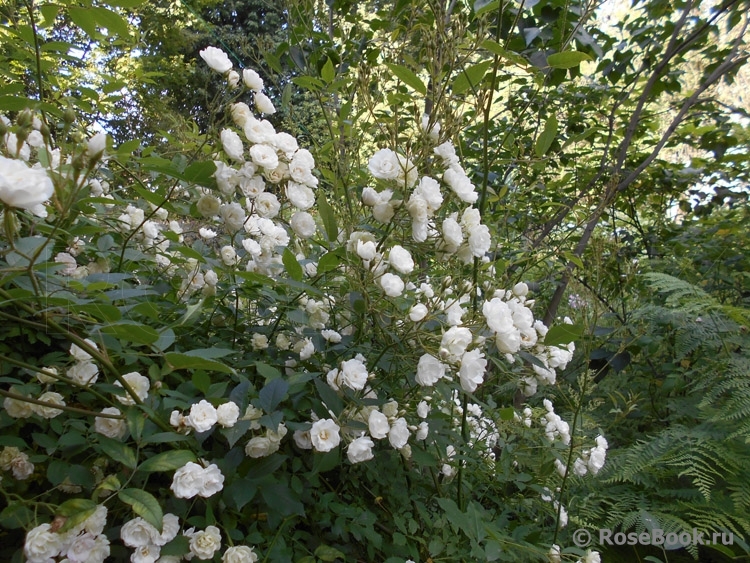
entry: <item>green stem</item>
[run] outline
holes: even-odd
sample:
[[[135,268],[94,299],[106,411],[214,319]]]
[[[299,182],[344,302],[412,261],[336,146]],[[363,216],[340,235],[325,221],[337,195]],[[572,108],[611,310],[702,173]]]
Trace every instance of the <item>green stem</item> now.
[[[40,400],[16,393],[0,389],[0,396],[1,396],[28,403],[74,413],[104,418],[121,419],[126,418],[122,415],[117,415],[98,412],[95,412],[80,408],[67,406]]]
[[[38,32],[34,16],[34,9],[33,0],[27,0],[26,7],[28,11],[30,24],[32,30],[32,34],[34,45],[34,51],[36,67],[36,76],[40,106],[40,112],[42,116],[42,120],[46,123],[46,114],[40,104],[44,101],[43,76],[41,60],[41,48],[40,48]]]

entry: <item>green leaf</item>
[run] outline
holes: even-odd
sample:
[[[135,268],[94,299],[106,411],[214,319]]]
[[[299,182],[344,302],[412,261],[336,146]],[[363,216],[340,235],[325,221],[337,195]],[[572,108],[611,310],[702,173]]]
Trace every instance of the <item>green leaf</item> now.
[[[98,39],[97,34],[97,28],[95,14],[90,8],[74,7],[70,7],[68,10],[68,14],[73,22],[75,24],[83,30],[91,39],[96,40]]]
[[[204,395],[206,394],[211,384],[211,380],[209,375],[205,371],[199,370],[193,373],[192,382],[195,387]]]
[[[268,380],[273,379],[281,377],[281,372],[276,368],[270,365],[260,362],[256,362],[255,366],[258,373]]]
[[[567,69],[575,67],[584,61],[591,61],[592,59],[587,53],[580,51],[565,51],[547,56],[547,65],[551,68]]]
[[[406,67],[393,63],[385,63],[385,64],[397,78],[421,94],[425,96],[427,91],[426,87],[419,77],[412,71]]]
[[[478,17],[493,10],[499,9],[500,5],[500,0],[475,0],[473,7],[475,13],[475,17]]]
[[[313,92],[320,90],[324,87],[324,83],[320,80],[314,77],[304,76],[292,78],[292,82],[297,85]]]
[[[0,525],[7,529],[13,529],[24,528],[30,525],[34,518],[34,513],[27,507],[23,503],[11,501],[0,513]]]
[[[303,271],[301,266],[292,252],[286,247],[282,256],[282,261],[290,277],[296,281],[302,281],[303,277]]]
[[[111,335],[123,341],[143,345],[151,345],[159,339],[159,333],[151,327],[137,322],[124,320],[114,324],[110,324],[101,328],[100,332]]]
[[[218,361],[189,354],[190,353],[167,352],[164,357],[168,365],[174,370],[187,369],[195,370],[200,369],[224,373],[234,373],[234,369]]]
[[[115,34],[125,38],[130,38],[130,31],[127,21],[120,15],[104,7],[94,6],[85,9],[93,11],[98,25],[107,29],[109,36]]]
[[[169,542],[160,549],[160,557],[171,556],[180,558],[184,555],[188,554],[190,550],[189,545],[190,538],[184,535],[178,534],[173,540]]]
[[[189,462],[196,462],[196,458],[192,451],[186,450],[172,450],[155,455],[141,463],[138,467],[137,471],[148,472],[161,472],[170,471],[181,468]]]
[[[583,332],[583,326],[579,324],[560,324],[549,329],[544,339],[544,344],[547,346],[557,346],[566,345],[580,338]]]
[[[346,559],[346,555],[340,551],[330,546],[324,545],[320,545],[315,549],[314,555],[319,559],[323,561],[334,561],[338,559],[344,560]]]
[[[452,85],[453,94],[459,95],[476,86],[481,81],[492,64],[492,60],[485,60],[462,70],[456,77]]]
[[[204,186],[208,185],[212,182],[214,173],[216,172],[216,164],[212,161],[206,161],[204,162],[195,162],[187,167],[182,174],[183,179],[188,182]]]
[[[323,66],[321,70],[321,77],[326,83],[330,83],[334,81],[335,75],[335,71],[334,66],[332,61],[329,57],[326,62]]]
[[[535,146],[535,153],[537,157],[541,158],[547,153],[557,135],[558,129],[558,122],[555,114],[554,113],[550,115],[545,123],[544,129],[537,139]]]
[[[508,407],[500,409],[500,416],[501,420],[508,421],[513,420],[515,416],[515,411],[513,407]]]
[[[153,495],[142,489],[129,488],[119,491],[118,496],[121,501],[131,506],[134,513],[143,518],[157,529],[161,534],[163,522],[163,511],[158,501]]]
[[[97,505],[94,501],[82,498],[76,498],[65,501],[56,509],[56,514],[66,518],[65,522],[59,531],[63,533],[77,526],[82,523],[96,511]]]
[[[336,269],[340,263],[340,259],[335,252],[329,252],[320,257],[318,262],[318,266],[317,271],[319,274]]]
[[[133,469],[137,466],[137,458],[135,452],[129,447],[118,440],[108,438],[102,435],[98,435],[98,440],[100,448],[104,454],[128,468]]]
[[[285,397],[288,391],[289,385],[285,380],[279,378],[271,381],[264,386],[259,393],[259,403],[261,408],[267,413],[273,412],[279,404]]]
[[[326,200],[322,190],[320,190],[317,200],[318,211],[323,221],[324,227],[329,241],[335,241],[338,236],[338,229],[336,224],[336,220],[333,208],[328,203]]]
[[[0,96],[0,110],[7,111],[20,111],[26,108],[31,107],[34,105],[32,100],[30,100],[26,97],[8,95]]]

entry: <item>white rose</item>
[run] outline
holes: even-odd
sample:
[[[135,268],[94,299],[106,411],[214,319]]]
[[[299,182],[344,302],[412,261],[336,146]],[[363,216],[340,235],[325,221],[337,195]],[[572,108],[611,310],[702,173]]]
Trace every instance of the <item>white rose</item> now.
[[[342,338],[341,334],[336,331],[330,329],[321,330],[321,336],[328,342],[333,343],[337,343],[341,342]]]
[[[385,273],[379,280],[381,286],[386,295],[393,297],[397,297],[403,294],[405,286],[404,282],[399,276],[389,273]]]
[[[196,208],[201,215],[205,217],[213,217],[219,213],[221,206],[220,200],[214,196],[206,194],[200,198],[196,204]]]
[[[30,168],[25,162],[0,156],[0,200],[11,207],[31,210],[38,215],[36,208],[51,197],[54,192],[54,186],[46,171],[40,168]]]
[[[424,419],[425,418],[429,415],[430,409],[428,404],[424,401],[420,401],[420,402],[417,406],[417,413],[419,417]]]
[[[444,333],[441,343],[441,348],[445,349],[449,355],[455,358],[459,358],[461,357],[472,340],[472,335],[470,330],[465,327],[454,326]]]
[[[427,438],[429,431],[429,424],[425,421],[420,422],[415,438],[419,441],[425,440]]]
[[[477,201],[478,195],[472,183],[460,166],[455,165],[445,171],[443,178],[444,182],[452,189],[461,200],[467,203],[472,204]]]
[[[189,544],[191,554],[202,560],[207,560],[212,558],[215,552],[221,548],[221,535],[219,529],[215,526],[208,526],[204,531],[200,531],[192,534]]]
[[[143,402],[148,396],[148,392],[150,388],[150,380],[146,377],[141,375],[136,372],[132,372],[122,376],[122,377],[134,392],[139,399]],[[134,405],[135,401],[128,392],[125,396],[117,396],[118,401],[126,405]],[[123,387],[121,383],[118,381],[114,384],[119,387]]]
[[[207,228],[202,227],[199,229],[199,233],[200,237],[206,240],[210,240],[216,237],[217,233],[216,232],[212,230]]]
[[[220,255],[222,260],[225,265],[230,266],[237,264],[237,255],[235,249],[231,246],[227,245],[222,247],[220,251]]]
[[[54,418],[63,412],[61,409],[54,408],[53,406],[47,406],[35,404],[30,404],[31,411],[41,417],[49,419]],[[66,406],[66,404],[61,394],[54,392],[46,392],[38,397],[39,400],[52,405]]]
[[[388,434],[389,442],[393,448],[399,450],[406,445],[410,434],[408,428],[406,420],[402,417],[399,417],[392,425]]]
[[[355,358],[341,363],[341,373],[340,378],[342,383],[353,390],[363,390],[366,384],[368,377],[368,372],[366,366],[359,360]]]
[[[301,430],[296,430],[293,434],[293,438],[296,445],[301,449],[308,450],[313,448],[309,430],[305,431]]]
[[[125,434],[127,430],[127,426],[125,421],[121,419],[99,417],[95,417],[95,431],[109,438],[116,439],[121,439]],[[114,407],[107,407],[100,411],[104,414],[119,415],[121,414],[120,410]]]
[[[62,546],[62,535],[50,531],[51,524],[46,523],[36,527],[29,531],[26,535],[24,547],[24,553],[29,563],[46,562],[57,556]]]
[[[102,155],[106,148],[106,143],[107,137],[106,133],[99,132],[88,140],[87,143],[86,155],[91,159],[95,159]]]
[[[239,408],[237,404],[231,401],[230,401],[221,405],[216,409],[217,413],[217,422],[223,427],[231,427],[235,425],[239,417]]]
[[[67,377],[69,378],[78,384],[83,386],[87,386],[91,385],[97,381],[99,372],[99,369],[97,365],[91,362],[78,362],[67,370]]]
[[[74,343],[72,343],[69,349],[70,354],[75,360],[79,362],[83,362],[92,360],[92,356],[87,352]],[[83,341],[93,348],[98,349],[96,345],[91,339],[86,339]]]
[[[491,246],[491,238],[489,228],[485,225],[478,225],[470,230],[468,241],[470,251],[474,257],[481,258],[488,252]]]
[[[296,182],[290,181],[285,188],[285,192],[288,200],[296,208],[304,211],[312,207],[315,203],[315,196],[313,190],[307,186]]]
[[[506,333],[514,330],[512,312],[508,304],[499,298],[495,297],[489,301],[485,301],[482,308],[482,312],[487,321],[487,326],[493,331],[497,333]]]
[[[239,85],[240,77],[239,73],[237,71],[231,70],[228,75],[227,77],[227,81],[230,88],[234,89],[235,88]]]
[[[428,176],[421,177],[421,179],[415,191],[420,194],[427,204],[428,210],[431,214],[438,210],[443,202],[443,198],[438,181]]]
[[[243,128],[246,138],[253,143],[262,144],[272,144],[275,138],[276,132],[272,124],[265,119],[261,120],[250,117],[246,122],[244,128]],[[272,149],[274,155],[276,154],[275,149]],[[273,166],[272,169],[277,167]]]
[[[245,211],[239,203],[233,202],[233,203],[221,205],[219,212],[228,231],[233,233],[240,230],[243,226],[246,219]]]
[[[314,187],[318,186],[318,180],[312,173],[315,163],[312,154],[306,149],[299,149],[292,158],[289,165],[290,175],[293,180],[299,183]]]
[[[302,239],[307,239],[313,236],[317,232],[317,227],[314,218],[307,211],[297,211],[292,217],[290,221],[291,226],[295,234]]]
[[[218,48],[211,46],[209,46],[199,52],[200,55],[210,68],[222,74],[226,73],[231,70],[233,65],[225,52]]]
[[[246,546],[233,546],[226,550],[222,557],[222,563],[255,563],[258,559],[258,555],[255,553],[253,548]]]
[[[294,153],[298,150],[298,144],[296,139],[290,134],[283,132],[278,132],[273,139],[273,144],[277,150],[283,153],[290,160],[294,157]]]
[[[244,161],[243,153],[244,147],[238,134],[230,129],[223,129],[220,135],[221,141],[224,150],[229,157],[240,162]]]
[[[321,452],[327,452],[338,446],[340,442],[340,437],[339,433],[340,427],[331,419],[322,419],[314,422],[310,431],[310,436],[312,444],[315,450]]]
[[[190,410],[190,414],[185,418],[185,423],[190,426],[198,432],[205,432],[209,430],[217,423],[218,419],[217,410],[212,404],[205,400],[201,400],[200,402],[192,405]]]
[[[374,443],[368,436],[362,436],[357,438],[350,443],[347,449],[347,457],[352,464],[368,461],[374,457],[372,450]]]
[[[369,415],[368,420],[368,428],[371,436],[376,439],[381,439],[387,437],[390,427],[387,417],[381,412],[376,410],[372,410]]]
[[[463,354],[461,361],[461,365],[459,373],[460,384],[464,391],[469,392],[474,392],[478,386],[482,384],[487,363],[482,353],[478,350],[472,350]]]
[[[102,563],[110,554],[109,540],[105,536],[86,533],[76,537],[72,544],[68,548],[66,553],[67,559],[70,563]]]
[[[260,92],[256,92],[254,98],[255,104],[258,111],[263,114],[274,114],[276,110],[273,104],[268,96]]]
[[[24,401],[7,397],[3,401],[3,408],[6,410],[7,414],[13,418],[30,418],[34,413],[31,408],[31,403]],[[9,391],[16,392],[16,391],[12,386]]]
[[[248,457],[255,458],[267,457],[279,449],[278,444],[274,444],[267,436],[255,436],[245,445],[245,453]]]
[[[252,116],[252,112],[247,104],[241,102],[235,103],[230,106],[230,110],[232,118],[236,125],[244,129],[244,126],[248,119]]]
[[[33,464],[30,462],[27,453],[19,452],[12,460],[10,464],[10,469],[15,479],[20,480],[25,480],[33,474],[35,468]]]
[[[388,261],[391,266],[401,274],[408,274],[412,272],[414,268],[414,262],[409,251],[399,245],[395,245],[389,252]]]
[[[120,532],[120,536],[126,546],[134,548],[155,544],[161,536],[155,527],[140,517],[136,518],[125,523],[122,527]]]
[[[242,78],[245,85],[250,89],[256,92],[260,92],[264,88],[264,84],[262,79],[257,72],[251,69],[244,69],[242,74]]]
[[[263,168],[266,170],[273,170],[277,168],[279,164],[278,156],[274,148],[264,144],[256,144],[248,150],[254,164]]]
[[[368,262],[374,259],[377,254],[377,247],[374,241],[357,240],[357,244],[356,251],[359,257],[363,260]]]
[[[160,547],[155,545],[138,546],[131,555],[130,560],[131,563],[154,563],[158,560],[160,560]]]
[[[495,342],[499,351],[505,354],[514,354],[518,352],[522,343],[520,331],[519,331],[514,328],[508,332],[498,332],[496,335]],[[539,366],[534,366],[532,367],[536,368]]]
[[[219,492],[223,489],[224,477],[220,470],[216,464],[210,464],[209,466],[203,469],[202,482],[198,493],[202,498],[207,498]]]
[[[203,468],[195,462],[188,462],[187,464],[176,471],[173,477],[173,481],[170,487],[177,498],[192,498],[199,494],[202,485],[203,473]]]
[[[256,213],[262,217],[268,218],[272,218],[278,215],[280,208],[280,203],[274,194],[269,192],[263,192],[256,197],[254,207]]]
[[[384,180],[396,180],[402,173],[401,166],[397,154],[390,149],[385,148],[378,151],[371,157],[368,163],[368,169],[373,177]]]
[[[442,225],[443,237],[444,241],[451,251],[455,251],[463,242],[463,234],[460,224],[454,219],[450,217],[444,220]]]
[[[442,378],[445,377],[446,370],[446,366],[433,356],[429,354],[425,354],[420,357],[417,368],[416,382],[422,386],[432,386]]]

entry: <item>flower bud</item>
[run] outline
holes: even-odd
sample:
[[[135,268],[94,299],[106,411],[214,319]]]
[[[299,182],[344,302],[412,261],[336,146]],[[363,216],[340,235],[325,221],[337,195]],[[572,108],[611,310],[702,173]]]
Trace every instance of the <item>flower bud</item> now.
[[[25,109],[21,112],[20,112],[16,120],[17,125],[22,128],[31,127],[33,121],[33,117],[29,109]]]
[[[69,125],[75,122],[76,118],[76,114],[74,110],[70,107],[69,107],[64,111],[63,116],[63,121],[67,124]]]

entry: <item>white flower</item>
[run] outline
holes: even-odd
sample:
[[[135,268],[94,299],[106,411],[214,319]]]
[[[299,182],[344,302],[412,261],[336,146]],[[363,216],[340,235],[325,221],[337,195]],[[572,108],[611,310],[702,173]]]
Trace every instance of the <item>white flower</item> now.
[[[402,417],[400,417],[392,424],[388,436],[389,442],[393,448],[399,450],[406,445],[410,434],[409,431],[406,420]]]
[[[430,409],[428,404],[424,401],[420,401],[417,406],[417,413],[419,417],[424,419],[425,418],[429,415]]]
[[[231,103],[230,110],[232,118],[236,125],[244,129],[244,126],[248,119],[252,116],[252,112],[247,104],[241,102],[232,104]]]
[[[231,70],[233,66],[226,53],[220,49],[212,46],[209,46],[199,52],[200,55],[210,68],[220,73],[224,74]]]
[[[84,362],[92,360],[92,356],[74,343],[72,343],[69,350],[70,353],[76,361],[80,362]],[[96,345],[91,339],[86,339],[83,341],[93,348],[98,349]]]
[[[488,362],[484,358],[484,354],[479,350],[475,350],[465,352],[461,359],[461,365],[459,373],[460,384],[464,391],[473,393],[479,385],[483,382],[484,374]]]
[[[29,531],[26,535],[24,547],[24,555],[29,563],[47,563],[57,556],[62,546],[62,535],[50,531],[51,524],[46,523],[38,526]]]
[[[57,253],[54,259],[55,263],[65,264],[65,268],[59,270],[60,274],[68,276],[74,274],[78,266],[75,258],[70,254],[66,252]]]
[[[475,190],[474,186],[463,170],[460,166],[455,165],[445,171],[443,178],[444,182],[451,188],[462,201],[471,204],[475,203],[478,198],[478,194]]]
[[[255,103],[256,107],[260,113],[267,114],[274,114],[276,110],[273,104],[268,96],[260,92],[256,92],[254,98]]]
[[[515,330],[513,322],[512,312],[508,304],[499,298],[495,297],[489,301],[485,301],[482,308],[482,312],[487,321],[487,326],[493,331],[497,333],[506,333]]]
[[[374,241],[361,240],[357,240],[357,244],[356,251],[359,257],[364,261],[369,262],[373,260],[377,254],[377,247]]]
[[[279,450],[279,445],[272,442],[272,440],[266,436],[257,436],[249,440],[245,447],[245,453],[248,457],[255,458],[266,457]]]
[[[402,172],[398,157],[396,153],[390,149],[385,148],[378,151],[371,157],[368,163],[368,169],[373,177],[384,180],[396,180]]]
[[[600,554],[596,551],[588,550],[583,560],[583,563],[601,563],[601,558]]]
[[[550,549],[548,553],[548,557],[549,563],[561,563],[561,553],[560,548],[557,544],[553,544]]]
[[[275,138],[276,132],[272,124],[265,119],[261,120],[250,117],[246,122],[243,129],[247,139],[253,143],[268,145],[272,144]],[[271,169],[276,168],[274,165]]]
[[[464,236],[460,225],[454,218],[448,217],[443,221],[442,225],[443,239],[451,252],[454,252],[462,244]]]
[[[91,159],[96,159],[101,156],[104,152],[106,148],[106,143],[107,137],[106,133],[99,132],[88,140],[87,143],[86,155]]]
[[[248,150],[254,164],[261,167],[266,170],[273,170],[277,168],[279,164],[277,153],[273,147],[263,144],[256,144]]]
[[[272,218],[278,215],[280,208],[280,204],[276,196],[270,192],[263,192],[256,197],[254,204],[254,208],[257,214],[266,218]]]
[[[176,515],[169,513],[163,515],[162,524],[162,532],[159,537],[154,543],[158,546],[164,546],[175,538],[180,528],[179,519]]]
[[[372,410],[369,415],[368,420],[368,428],[371,436],[376,439],[381,439],[387,437],[390,427],[387,417],[381,412],[376,410]]]
[[[230,129],[223,129],[220,135],[223,148],[226,154],[231,158],[240,162],[244,161],[243,153],[244,151],[244,146],[238,134]]]
[[[385,416],[389,418],[395,418],[398,411],[398,402],[392,399],[382,406],[382,411]]]
[[[231,70],[228,75],[227,77],[227,81],[230,88],[234,89],[235,88],[239,85],[240,77],[239,73],[237,71]]]
[[[239,417],[239,408],[237,404],[231,401],[230,401],[219,406],[216,410],[218,423],[223,427],[231,427],[235,425]]]
[[[78,384],[83,386],[87,386],[91,385],[97,381],[99,372],[99,369],[97,365],[91,362],[78,362],[67,370],[67,377],[69,378]]]
[[[9,467],[15,479],[20,480],[25,480],[33,474],[35,467],[29,460],[28,453],[20,452],[10,461]]]
[[[312,444],[315,450],[321,452],[327,452],[338,446],[340,442],[340,434],[339,436],[340,427],[331,419],[322,419],[314,422],[310,431],[310,436]]]
[[[431,215],[440,208],[443,202],[443,196],[441,192],[439,183],[434,179],[428,176],[423,176],[414,192],[418,193],[423,198],[427,205],[429,214]]]
[[[357,438],[350,443],[347,449],[347,457],[352,464],[368,461],[374,457],[372,450],[374,443],[368,436],[362,436]]]
[[[109,541],[105,536],[88,533],[84,533],[75,537],[72,543],[68,548],[65,554],[69,563],[103,563],[110,553]]]
[[[312,443],[309,430],[296,430],[293,434],[293,438],[296,445],[300,448],[305,450],[312,449]]]
[[[260,92],[264,88],[264,84],[262,79],[257,72],[251,69],[244,69],[242,74],[242,78],[245,85],[250,89],[256,92]]]
[[[200,560],[207,560],[212,558],[215,552],[221,548],[221,535],[219,529],[215,526],[210,525],[203,531],[196,532],[192,534],[189,542],[190,552]]]
[[[205,469],[198,464],[193,462],[189,462],[175,472],[171,488],[177,498],[192,498],[198,495],[205,498],[209,497],[222,490],[223,486],[224,478],[219,469],[214,463]]]
[[[307,239],[313,236],[317,232],[317,227],[314,218],[307,211],[298,211],[291,217],[290,224],[295,234],[302,239]]]
[[[148,392],[150,388],[150,380],[146,377],[141,375],[136,372],[132,372],[122,376],[122,378],[130,387],[135,393],[138,398],[143,402],[148,396]],[[135,401],[128,392],[123,396],[118,395],[117,398],[120,403],[127,405],[134,405]],[[122,384],[119,381],[115,381],[115,385],[122,388]]]
[[[155,544],[161,536],[155,527],[140,517],[136,518],[125,523],[122,527],[120,532],[120,536],[126,546],[134,548]]]
[[[207,228],[202,227],[199,229],[199,233],[200,237],[206,240],[210,240],[216,237],[217,233],[216,232],[212,230]]]
[[[3,408],[6,410],[7,414],[13,418],[26,418],[31,417],[34,413],[31,408],[31,403],[24,401],[7,397],[3,401]],[[16,392],[12,386],[10,390],[12,392]]]
[[[185,423],[190,426],[198,432],[205,432],[211,429],[217,423],[218,419],[217,410],[212,404],[205,400],[202,400],[198,403],[191,405],[190,413],[185,419]]]
[[[461,357],[464,353],[472,340],[472,335],[470,330],[465,327],[454,326],[444,333],[441,342],[441,348],[446,350],[449,356],[456,359]]]
[[[355,358],[341,363],[340,379],[342,384],[354,390],[363,390],[367,382],[368,374],[367,369],[363,362]]]
[[[409,251],[399,245],[395,245],[389,252],[388,261],[391,266],[401,274],[408,274],[412,272],[414,268],[414,262]]]
[[[273,144],[277,150],[284,154],[288,160],[291,160],[299,147],[296,139],[291,135],[285,132],[278,132],[273,139]]]
[[[485,225],[479,225],[470,229],[468,241],[469,248],[473,256],[479,258],[483,257],[489,250],[491,245],[491,238],[489,228]]]
[[[427,438],[429,430],[429,426],[426,421],[422,421],[419,425],[415,438],[420,441],[424,440]]]
[[[405,285],[402,279],[398,275],[387,273],[380,277],[379,282],[385,294],[391,297],[398,297],[404,292]]]
[[[411,308],[409,312],[409,316],[410,320],[414,322],[418,322],[422,320],[427,316],[428,312],[427,308],[424,304],[418,303]]]
[[[341,334],[334,330],[328,329],[324,329],[326,330],[321,330],[321,335],[327,342],[332,343],[337,343],[341,342],[342,338]]]
[[[258,559],[258,555],[255,553],[253,548],[246,546],[232,546],[226,550],[222,557],[222,563],[255,563]]]
[[[127,426],[125,420],[106,417],[95,417],[95,431],[109,438],[116,439],[121,439],[125,434],[127,430]],[[100,411],[104,414],[119,415],[121,414],[120,410],[114,407],[107,407]]]
[[[292,179],[297,182],[315,188],[318,184],[318,180],[312,173],[315,163],[312,154],[306,149],[299,149],[292,158],[289,164],[289,172]]]
[[[31,411],[41,417],[49,419],[54,418],[63,412],[61,409],[54,408],[53,406],[47,406],[35,404],[30,404]],[[39,400],[52,405],[66,406],[66,404],[61,394],[49,391],[39,396]]]
[[[232,246],[226,245],[221,248],[220,253],[221,258],[224,264],[228,266],[231,266],[236,264],[238,260],[236,251]]]
[[[218,214],[221,208],[220,200],[214,196],[209,194],[203,194],[196,204],[196,207],[200,214],[205,217],[212,217]]]
[[[433,356],[429,354],[425,354],[420,357],[417,368],[416,382],[422,386],[432,386],[438,381],[445,376],[446,366]]]
[[[0,156],[0,200],[11,207],[26,209],[38,217],[47,217],[46,209],[42,203],[51,197],[54,191],[53,185],[45,170],[38,168],[29,168],[25,163]]]
[[[155,545],[151,544],[137,547],[131,555],[130,559],[131,563],[155,563],[158,559],[160,562],[160,547]]]
[[[312,207],[315,203],[315,196],[313,190],[308,186],[292,181],[287,183],[285,190],[287,198],[292,205],[297,208],[304,211]]]
[[[243,226],[246,219],[245,211],[240,204],[236,202],[231,202],[233,203],[221,205],[219,212],[228,231],[232,233],[240,230]]]

